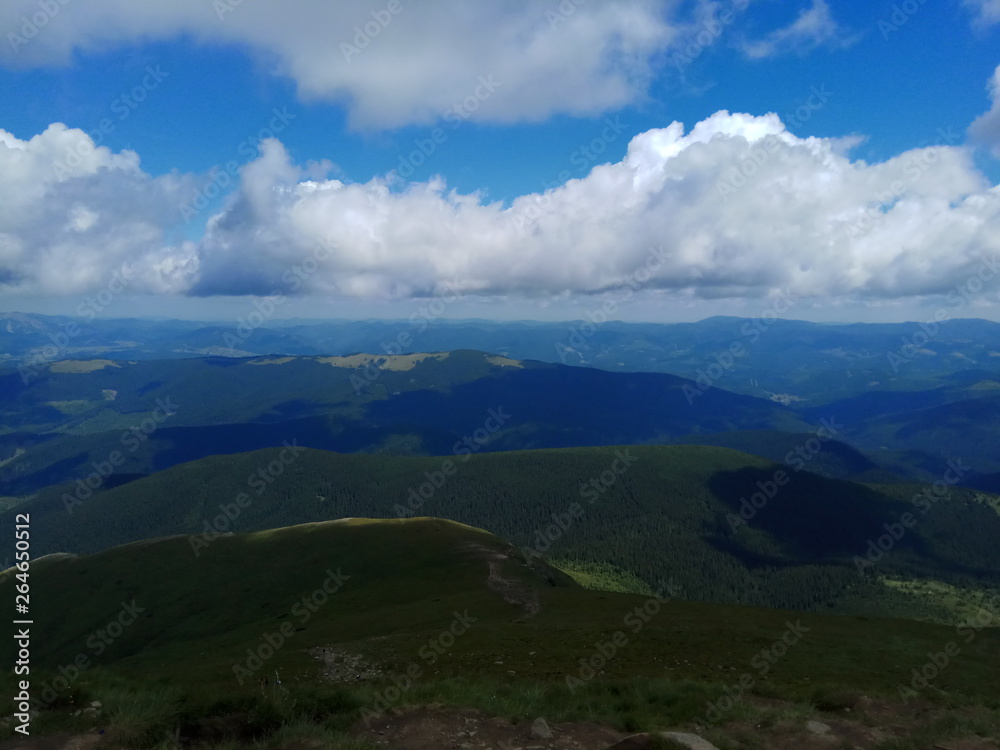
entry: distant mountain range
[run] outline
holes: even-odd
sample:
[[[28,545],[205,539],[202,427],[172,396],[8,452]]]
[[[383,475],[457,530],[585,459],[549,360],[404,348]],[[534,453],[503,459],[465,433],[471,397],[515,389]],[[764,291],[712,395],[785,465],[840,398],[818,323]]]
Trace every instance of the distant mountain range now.
[[[426,455],[452,453],[455,445],[484,424],[490,408],[503,407],[512,417],[473,446],[483,451],[614,444],[689,443],[724,445],[779,460],[825,423],[837,432],[831,437],[853,449],[852,469],[829,469],[832,476],[936,481],[954,460],[966,462],[961,483],[993,491],[1000,468],[1000,375],[985,369],[960,369],[922,377],[930,387],[917,387],[917,380],[889,382],[885,391],[873,379],[865,391],[817,404],[818,399],[786,393],[765,398],[725,390],[733,372],[708,366],[692,380],[668,373],[626,372],[514,359],[503,354],[460,350],[396,355],[371,354],[145,359],[100,358],[50,361],[0,369],[0,496],[21,497],[55,482],[89,474],[115,450],[122,452],[112,484],[207,455],[259,449],[295,438],[304,446],[328,450]],[[770,377],[789,379],[806,367],[825,367],[824,358],[844,359],[823,349],[797,369],[783,363],[790,355],[773,354]],[[717,318],[694,326],[719,329],[700,345],[708,351],[726,338],[738,321]],[[823,372],[838,387],[877,375],[832,369]],[[789,338],[776,322],[766,339],[777,344]],[[29,318],[7,327],[17,330],[44,324]],[[939,361],[941,356],[926,353],[912,363]],[[965,340],[964,346],[987,351],[989,346]],[[829,450],[813,467],[822,467],[831,454]],[[240,393],[239,399],[219,398],[224,393]],[[790,440],[767,432],[800,436]],[[801,324],[818,332],[827,327]],[[546,326],[521,326],[533,332]]]
[[[750,395],[818,407],[849,396],[873,392],[930,389],[950,383],[949,378],[995,378],[1000,371],[1000,323],[973,319],[926,323],[870,324],[824,324],[769,318],[712,317],[696,323],[666,324],[578,321],[555,323],[440,319],[429,313],[401,321],[279,321],[270,318],[265,304],[248,305],[247,314],[229,325],[171,320],[87,319],[0,312],[0,365],[7,363],[30,374],[54,360],[99,357],[134,360],[218,356],[385,354],[397,354],[474,349],[510,357],[625,372],[664,372]]]
[[[0,435],[0,495],[21,496],[56,483],[97,473],[114,482],[213,454],[245,451],[295,441],[302,446],[347,452],[441,455],[484,451],[617,444],[669,443],[690,435],[745,430],[806,431],[811,426],[782,404],[711,388],[702,393],[694,383],[672,375],[655,373],[621,373],[510,359],[470,350],[431,354],[382,356],[227,358],[126,361],[104,359],[65,361],[48,365],[26,384],[15,370],[0,375],[0,413],[4,430]]]

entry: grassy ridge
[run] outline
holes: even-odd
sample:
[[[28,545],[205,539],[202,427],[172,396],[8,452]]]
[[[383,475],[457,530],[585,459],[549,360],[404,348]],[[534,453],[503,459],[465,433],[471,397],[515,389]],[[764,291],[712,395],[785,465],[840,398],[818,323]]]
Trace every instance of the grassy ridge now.
[[[800,472],[728,449],[691,446],[643,446],[627,448],[560,449],[428,458],[344,455],[307,450],[295,457],[276,449],[203,459],[94,495],[68,512],[60,489],[47,491],[20,509],[31,513],[36,552],[94,552],[116,544],[156,536],[224,531],[250,531],[345,517],[388,517],[431,514],[482,528],[552,558],[572,560],[576,570],[607,565],[653,589],[672,578],[690,599],[812,610],[950,618],[949,609],[930,598],[880,584],[880,575],[903,580],[933,580],[964,588],[990,588],[1000,580],[1000,515],[968,491],[954,489],[872,565],[860,576],[855,557],[868,555],[869,546],[906,512],[916,512],[912,496]],[[776,491],[758,510],[745,504],[762,486]],[[779,471],[787,473],[788,483],[774,487]],[[1,516],[4,525],[12,522],[10,511]]]
[[[485,554],[513,554],[513,548],[485,532],[447,521],[425,519],[408,521],[332,522],[215,538],[195,554],[185,536],[129,544],[86,557],[52,556],[36,561],[32,567],[33,616],[40,624],[35,636],[46,645],[44,659],[51,665],[70,662],[80,651],[130,665],[140,673],[155,666],[158,674],[171,674],[173,662],[193,649],[204,652],[208,663],[232,662],[248,645],[258,643],[262,630],[276,630],[283,621],[293,623],[295,636],[307,631],[313,642],[353,640],[439,630],[451,617],[453,600],[495,617],[517,616],[516,609],[493,594],[485,584]],[[98,631],[119,616],[128,621],[122,636],[107,644]],[[511,563],[511,578],[544,581],[525,565]],[[540,570],[556,584],[573,585],[564,575],[541,566]],[[301,598],[317,592],[324,604],[316,612]],[[12,584],[13,572],[8,570],[0,584],[5,589]]]
[[[47,648],[36,650],[33,683],[36,697],[61,672],[72,676],[50,705],[70,705],[119,685],[157,706],[146,713],[161,719],[165,706],[176,705],[163,722],[194,722],[192,714],[249,711],[243,721],[275,709],[259,702],[258,676],[279,674],[301,709],[324,702],[351,717],[385,697],[385,689],[409,675],[409,685],[389,706],[444,700],[524,717],[544,710],[550,719],[600,717],[630,729],[709,720],[707,708],[748,679],[754,695],[838,708],[855,705],[862,695],[897,699],[929,659],[955,643],[959,650],[915,697],[922,702],[945,700],[950,705],[995,700],[995,674],[1000,665],[1000,633],[993,627],[978,632],[909,621],[796,613],[584,590],[545,568],[530,569],[512,546],[482,531],[435,519],[318,524],[219,538],[196,558],[179,537],[128,545],[94,555],[40,560],[32,571],[33,639]],[[330,569],[341,575],[340,588],[321,604],[315,593]],[[316,656],[315,648],[329,649],[350,665],[331,675]],[[0,575],[0,597],[12,594],[13,574]],[[295,613],[303,597],[313,597],[308,618]],[[139,612],[132,622],[122,622],[123,602]],[[750,705],[737,701],[732,718],[752,713]],[[76,674],[65,668],[83,655],[87,661]],[[277,642],[283,623],[292,623],[292,634]],[[525,603],[535,601],[539,607],[527,614]],[[509,585],[490,586],[495,575]]]
[[[217,537],[196,556],[184,536],[135,543],[87,556],[54,556],[34,562],[31,574],[35,649],[32,671],[32,695],[46,703],[32,730],[84,733],[100,726],[111,746],[163,747],[164,737],[182,736],[210,747],[289,747],[292,740],[354,750],[373,746],[353,735],[361,719],[390,716],[393,707],[442,703],[523,721],[542,715],[551,721],[598,721],[625,732],[694,726],[724,748],[758,747],[782,721],[798,726],[828,710],[834,718],[879,722],[887,700],[915,739],[893,748],[917,748],[962,734],[999,731],[994,677],[1000,665],[1000,632],[993,626],[979,631],[900,620],[808,614],[586,590],[485,531],[438,519],[350,520]],[[911,695],[914,674],[948,648],[954,655]],[[100,719],[69,715],[93,699],[103,703]],[[261,692],[256,679],[280,674],[283,689]],[[14,574],[0,573],[0,597],[12,597]],[[338,579],[329,597],[316,596],[332,573]],[[0,676],[0,691],[14,690],[10,671]],[[615,574],[607,569],[589,568],[589,575]],[[320,649],[336,657],[324,666]]]
[[[481,352],[457,350],[423,358],[362,355],[349,358],[302,357],[233,359],[219,358],[112,363],[98,369],[55,363],[25,384],[17,373],[0,374],[0,460],[24,453],[0,467],[0,495],[24,495],[51,484],[85,476],[117,449],[125,460],[115,473],[140,474],[214,454],[256,450],[296,436],[304,446],[343,452],[386,452],[426,455],[452,452],[454,444],[484,425],[491,407],[510,415],[481,448],[488,451],[551,447],[666,442],[691,434],[746,429],[806,430],[809,426],[782,405],[711,388],[692,403],[684,389],[694,387],[692,382],[667,374],[609,372],[529,361],[513,363]],[[218,398],[235,392],[240,398]]]

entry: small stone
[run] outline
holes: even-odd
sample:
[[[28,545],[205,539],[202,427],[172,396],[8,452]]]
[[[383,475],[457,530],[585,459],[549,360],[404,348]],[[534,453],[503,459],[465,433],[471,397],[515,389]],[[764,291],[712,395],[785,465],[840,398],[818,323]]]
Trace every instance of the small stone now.
[[[532,739],[553,739],[553,733],[550,727],[544,718],[538,717],[531,725],[530,735]]]
[[[611,746],[608,750],[647,750],[651,743],[651,735],[644,733],[629,736]]]
[[[811,720],[806,723],[806,729],[810,732],[817,735],[829,734],[832,731],[830,726],[821,722]]]
[[[694,734],[678,732],[661,732],[660,734],[663,738],[672,740],[677,743],[692,750],[718,750],[713,744]]]
[[[712,744],[695,734],[668,731],[659,733],[660,737],[671,740],[690,750],[719,750]],[[644,733],[639,733],[626,738],[612,746],[607,750],[647,750],[651,745],[654,734]]]

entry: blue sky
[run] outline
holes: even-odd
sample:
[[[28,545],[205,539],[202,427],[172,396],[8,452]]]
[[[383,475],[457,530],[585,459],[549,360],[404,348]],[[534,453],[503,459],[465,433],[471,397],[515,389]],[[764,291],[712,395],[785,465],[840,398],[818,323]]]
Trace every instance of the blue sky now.
[[[790,316],[818,319],[918,319],[946,307],[949,314],[1000,319],[1000,279],[955,310],[945,300],[1000,248],[997,184],[1000,180],[1000,116],[989,89],[1000,63],[1000,9],[996,0],[882,3],[804,1],[464,3],[357,2],[347,12],[332,3],[296,0],[276,9],[260,0],[184,0],[156,12],[110,0],[12,2],[0,10],[0,143],[0,196],[12,196],[0,213],[0,308],[67,313],[123,268],[131,281],[106,313],[230,316],[256,294],[281,293],[291,315],[394,317],[451,284],[464,291],[455,315],[567,319],[620,292],[656,244],[661,254],[621,318],[656,320],[695,319],[716,313],[755,314],[779,293],[791,292],[802,302]],[[335,245],[296,288],[281,278],[313,253],[318,241]],[[65,166],[67,149],[88,151],[80,166]],[[733,169],[751,171],[749,190],[732,182]],[[363,49],[352,46],[365,26],[377,32]],[[665,131],[676,121],[686,135]]]

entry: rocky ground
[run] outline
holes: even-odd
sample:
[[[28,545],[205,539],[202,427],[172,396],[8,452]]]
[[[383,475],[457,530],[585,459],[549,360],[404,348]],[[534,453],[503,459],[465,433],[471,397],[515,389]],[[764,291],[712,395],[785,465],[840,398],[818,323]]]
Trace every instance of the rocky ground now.
[[[505,719],[485,716],[476,711],[431,706],[398,711],[367,727],[359,725],[357,729],[391,750],[641,750],[651,746],[649,735],[628,735],[603,725],[586,722],[551,723],[542,718],[513,725]],[[906,737],[919,720],[914,716],[897,713],[887,704],[872,703],[866,707],[865,721],[824,717],[796,721],[778,722],[768,727],[734,724],[725,725],[719,732],[738,747],[778,750],[869,750],[891,740]],[[990,740],[958,737],[929,746],[926,750],[1000,750],[1000,745]],[[693,750],[712,750],[718,747],[704,738],[689,731],[667,732],[678,747]]]
[[[388,750],[646,750],[653,747],[651,735],[623,733],[605,724],[590,722],[551,722],[542,717],[517,723],[474,710],[434,705],[394,710],[367,725],[361,721],[354,727],[357,734]],[[898,740],[905,740],[916,729],[942,719],[943,712],[926,707],[867,700],[850,713],[780,720],[764,725],[734,722],[698,734],[683,728],[663,733],[676,743],[673,747],[703,750],[742,748],[752,750],[873,750]],[[95,750],[114,747],[100,728],[84,734],[62,734],[17,738],[0,742],[0,750]],[[924,744],[907,744],[900,746],[917,750],[1000,750],[997,738],[957,736]],[[326,745],[318,741],[302,740],[287,744],[279,750],[322,750]],[[181,740],[170,744],[169,750],[208,750]],[[961,712],[952,712],[948,717],[958,720]]]

